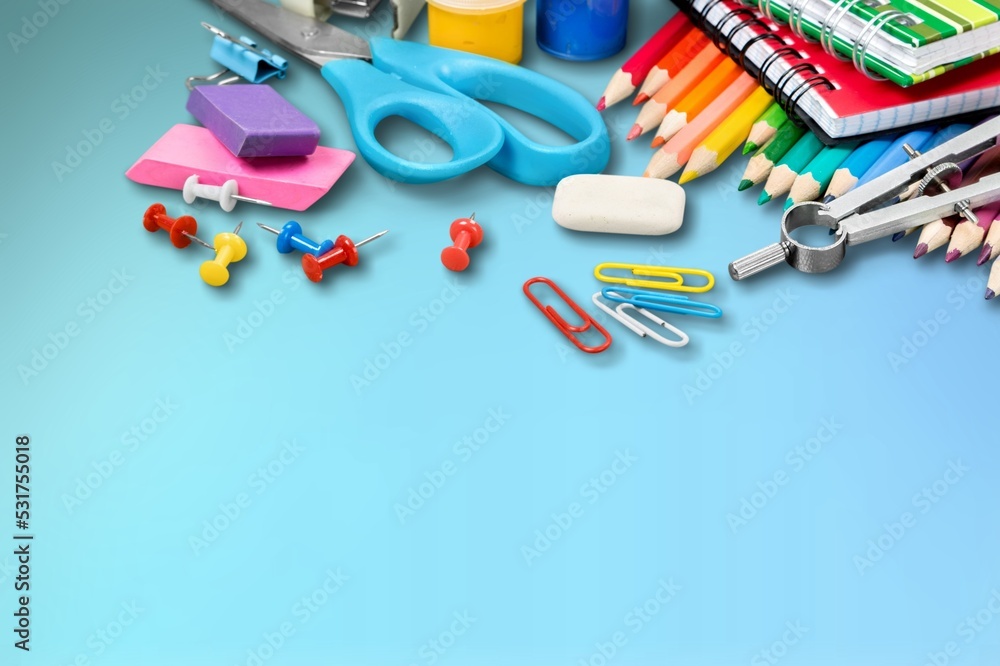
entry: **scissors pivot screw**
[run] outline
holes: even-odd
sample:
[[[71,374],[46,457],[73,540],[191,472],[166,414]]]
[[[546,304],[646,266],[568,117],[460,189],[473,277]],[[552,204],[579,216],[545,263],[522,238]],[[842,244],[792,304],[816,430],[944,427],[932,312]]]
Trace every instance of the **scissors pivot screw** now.
[[[483,229],[475,220],[475,212],[467,218],[460,218],[453,221],[450,227],[450,235],[454,245],[444,249],[441,254],[442,264],[451,271],[464,271],[468,266],[470,262],[467,249],[478,246],[483,241]]]

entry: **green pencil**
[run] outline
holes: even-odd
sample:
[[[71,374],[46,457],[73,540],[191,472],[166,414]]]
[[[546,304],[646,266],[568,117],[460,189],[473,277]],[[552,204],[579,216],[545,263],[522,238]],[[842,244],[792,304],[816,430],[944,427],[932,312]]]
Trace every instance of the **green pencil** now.
[[[769,175],[773,167],[804,134],[804,130],[790,121],[786,121],[779,128],[777,132],[773,137],[757,150],[754,156],[750,159],[738,188],[741,192],[765,180]]]
[[[849,142],[830,147],[824,147],[809,163],[795,179],[790,189],[789,196],[785,204],[786,209],[797,203],[816,200],[829,185],[834,173],[846,159],[858,146],[860,142]]]
[[[824,148],[822,143],[812,132],[806,132],[788,151],[775,166],[768,177],[763,190],[758,200],[758,205],[763,205],[775,197],[788,193],[798,174]]]
[[[748,138],[743,149],[744,156],[756,150],[774,136],[778,130],[788,119],[784,110],[776,103],[772,103],[758,119],[753,124]]]

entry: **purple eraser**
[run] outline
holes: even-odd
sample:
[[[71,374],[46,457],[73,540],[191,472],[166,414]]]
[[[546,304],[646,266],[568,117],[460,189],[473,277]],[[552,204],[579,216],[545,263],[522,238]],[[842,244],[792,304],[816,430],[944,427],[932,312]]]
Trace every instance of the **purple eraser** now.
[[[320,133],[318,126],[268,85],[254,84],[237,84],[233,85],[198,85],[191,91],[186,109],[237,157],[278,157],[311,155],[317,149]]]

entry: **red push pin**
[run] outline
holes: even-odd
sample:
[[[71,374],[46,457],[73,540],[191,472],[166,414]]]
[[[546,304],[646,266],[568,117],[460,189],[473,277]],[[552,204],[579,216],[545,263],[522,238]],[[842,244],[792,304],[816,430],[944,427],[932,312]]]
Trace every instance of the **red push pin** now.
[[[193,240],[210,249],[214,249],[211,245],[199,239],[195,235],[197,231],[197,221],[191,216],[184,215],[175,219],[167,216],[165,208],[161,203],[155,203],[148,208],[143,217],[143,227],[150,232],[155,232],[161,229],[168,232],[171,241],[174,246],[180,249],[187,247]]]
[[[336,240],[333,249],[319,256],[304,254],[302,260],[303,270],[309,280],[317,283],[321,281],[325,270],[342,263],[349,267],[356,266],[359,260],[358,248],[386,234],[389,230],[385,230],[355,244],[351,239],[343,235],[339,236]]]
[[[450,235],[454,245],[444,249],[441,254],[442,264],[451,271],[462,271],[466,269],[470,262],[467,249],[478,246],[483,241],[483,229],[475,220],[475,212],[470,217],[457,219],[450,225]]]

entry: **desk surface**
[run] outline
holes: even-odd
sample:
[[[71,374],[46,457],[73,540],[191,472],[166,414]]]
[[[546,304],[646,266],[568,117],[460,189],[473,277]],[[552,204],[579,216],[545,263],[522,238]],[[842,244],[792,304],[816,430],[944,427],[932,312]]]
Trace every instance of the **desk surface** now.
[[[302,215],[241,204],[233,214],[183,204],[179,193],[135,185],[122,174],[170,125],[186,121],[184,77],[212,71],[203,19],[240,35],[241,27],[197,0],[168,3],[47,3],[59,9],[36,34],[24,27],[41,6],[34,2],[4,3],[0,25],[32,36],[3,52],[6,211],[0,224],[0,291],[6,323],[2,355],[6,465],[13,465],[15,434],[31,436],[32,653],[2,647],[22,664],[493,664],[774,664],[919,664],[954,647],[953,663],[994,664],[1000,652],[996,622],[977,631],[965,621],[997,598],[999,536],[987,507],[997,504],[996,347],[1000,309],[982,301],[985,269],[909,258],[911,247],[885,241],[854,249],[837,273],[810,277],[780,269],[738,285],[725,276],[728,261],[775,239],[780,204],[758,209],[754,194],[736,192],[743,159],[689,185],[685,227],[662,239],[567,233],[550,220],[551,191],[514,184],[487,170],[435,186],[388,183],[359,159],[327,197]],[[602,260],[709,268],[720,280],[708,299],[725,309],[722,320],[676,320],[693,338],[685,350],[664,349],[611,323],[614,345],[597,358],[573,350],[520,293],[527,277],[549,275],[582,303],[598,288],[590,270]],[[208,237],[242,221],[251,252],[225,289],[211,290],[197,276],[207,250],[178,251],[140,226],[142,211],[154,201],[195,214]],[[295,218],[315,237],[392,232],[366,249],[360,265],[314,287],[254,223],[277,225]],[[354,148],[340,102],[315,71],[294,58],[279,91],[321,125],[324,145]],[[523,64],[556,76],[595,100],[621,59],[572,65],[541,54],[529,38]],[[475,211],[488,234],[469,271],[455,277],[438,263],[451,220]],[[623,140],[635,114],[624,103],[605,114],[614,140],[610,173],[640,174],[650,152]],[[659,2],[637,1],[629,24],[632,51],[674,10]],[[13,556],[1,557],[4,613],[13,612]],[[384,10],[370,23],[348,23],[354,30],[386,31]],[[424,150],[419,140],[392,136],[399,150]],[[86,154],[55,171],[81,142]],[[411,37],[426,40],[422,18]]]

